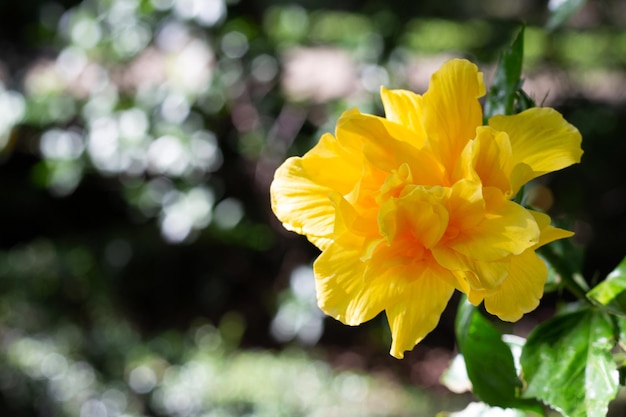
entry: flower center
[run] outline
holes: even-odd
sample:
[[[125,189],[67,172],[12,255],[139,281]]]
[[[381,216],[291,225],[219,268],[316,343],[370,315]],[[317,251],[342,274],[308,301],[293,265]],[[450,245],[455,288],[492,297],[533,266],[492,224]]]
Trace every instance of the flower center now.
[[[447,240],[451,240],[457,237],[460,233],[460,228],[456,226],[449,224],[444,234],[444,239]]]

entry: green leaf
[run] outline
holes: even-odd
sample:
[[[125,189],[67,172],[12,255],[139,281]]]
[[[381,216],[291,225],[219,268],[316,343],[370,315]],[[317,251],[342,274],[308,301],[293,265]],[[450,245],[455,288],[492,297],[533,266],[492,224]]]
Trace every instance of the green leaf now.
[[[484,114],[485,122],[494,115],[499,114],[504,114],[508,115],[513,114],[516,96],[521,84],[520,80],[522,68],[524,49],[524,28],[523,26],[510,47],[503,51],[499,61],[493,83],[486,98],[484,109]]]
[[[618,336],[620,343],[622,346],[626,345],[626,318],[619,316],[614,316],[615,320],[617,323],[619,335]],[[617,361],[622,361],[622,366],[626,366],[626,352],[623,348],[618,354],[614,355]]]
[[[546,282],[544,286],[544,293],[552,292],[558,290],[561,286],[561,277],[551,263],[549,262],[539,253],[539,257],[545,261],[548,271],[548,276]]]
[[[538,398],[567,417],[605,417],[609,402],[616,396],[618,389],[618,370],[610,352],[615,343],[613,323],[608,315],[595,309],[588,308],[554,317],[535,328],[525,344],[521,358],[523,373],[527,386],[524,396]]]
[[[532,400],[519,398],[518,394],[522,387],[522,384],[518,377],[510,347],[502,339],[501,333],[493,327],[486,318],[482,316],[476,308],[467,302],[462,302],[459,306],[456,322],[456,336],[459,349],[465,360],[467,374],[472,384],[474,394],[488,405],[507,408],[516,408],[529,410],[541,414],[543,409],[540,404]]]
[[[550,0],[548,7],[550,8],[551,12],[550,16],[545,28],[551,31],[559,27],[564,23],[585,4],[586,0]]]
[[[515,108],[513,112],[518,113],[528,109],[536,106],[535,101],[522,90],[521,85],[521,79],[520,82],[520,88],[516,91],[515,100]]]
[[[626,317],[626,258],[624,258],[618,266],[599,284],[587,293],[587,298],[595,304],[600,306],[615,314]]]
[[[586,299],[586,295],[590,288],[580,273],[582,267],[583,251],[582,247],[575,245],[572,239],[562,239],[550,243],[539,248],[538,252],[541,257],[548,262],[549,267],[556,271],[557,275],[557,284],[567,289],[578,298],[582,299]],[[556,222],[555,226],[569,229],[570,226]]]

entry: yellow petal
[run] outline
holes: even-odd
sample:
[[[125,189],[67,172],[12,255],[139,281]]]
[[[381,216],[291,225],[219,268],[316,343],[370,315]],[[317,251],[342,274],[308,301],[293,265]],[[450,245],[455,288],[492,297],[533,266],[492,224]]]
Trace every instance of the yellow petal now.
[[[363,143],[363,147],[357,154],[363,154],[372,165],[378,169],[388,173],[398,169],[402,164],[408,164],[414,174],[414,181],[420,184],[440,184],[443,180],[443,167],[432,152],[420,149],[410,140],[415,134],[407,128],[382,118],[353,112],[354,113],[345,114],[339,119],[336,130],[337,137],[342,141]]]
[[[583,153],[581,146],[582,137],[577,129],[565,121],[561,114],[550,108],[531,108],[521,113],[510,116],[499,115],[492,117],[489,121],[489,125],[497,130],[507,132],[511,143],[513,166],[520,164],[527,164],[531,170],[522,180],[522,184],[534,178],[549,172],[558,170],[579,162]]]
[[[521,254],[511,258],[511,265],[509,275],[505,281],[496,289],[487,293],[484,299],[484,304],[487,311],[506,321],[518,321],[524,314],[533,310],[537,307],[542,296],[548,273],[547,268],[543,260],[538,257],[533,250],[529,249]]]
[[[470,287],[466,293],[468,300],[472,305],[477,306],[482,302],[483,302],[485,294],[485,290],[481,290],[475,289]]]
[[[361,113],[357,110],[351,110],[343,113],[338,120],[335,133],[341,137],[340,131],[345,130],[353,133],[357,135],[358,141],[367,140],[377,142],[389,140],[393,140],[401,142],[408,146],[418,149],[422,146],[425,139],[416,137],[416,133],[407,126],[393,122],[384,118],[368,114]]]
[[[370,219],[362,216],[343,196],[336,192],[332,192],[329,197],[335,208],[334,231],[332,238],[333,241],[343,246],[348,246],[354,248],[358,248],[366,246],[373,238],[378,237],[378,226],[375,216]]]
[[[317,144],[302,157],[301,165],[307,177],[318,184],[332,189],[343,195],[349,193],[355,186],[361,177],[363,168],[363,162],[362,151],[363,143],[344,140],[340,140],[332,135],[327,133],[322,136]]]
[[[472,229],[464,230],[456,238],[449,240],[446,244],[451,248],[473,260],[490,261],[501,259],[512,254],[519,254],[539,241],[540,232],[534,217],[523,207],[506,199],[500,191],[495,188],[491,187],[483,190],[486,203],[486,214],[484,220]]]
[[[539,227],[541,233],[539,241],[532,249],[536,249],[553,241],[561,239],[570,237],[574,235],[574,233],[570,231],[554,227],[550,225],[551,219],[547,214],[529,210],[530,214],[534,217]]]
[[[535,174],[530,166],[525,163],[519,163],[514,165],[510,176],[510,192],[506,193],[507,197],[512,197],[516,195],[524,184],[525,184],[531,179],[535,177]]]
[[[420,149],[423,146],[426,139],[426,135],[423,124],[423,117],[422,96],[406,90],[389,90],[383,87],[380,92],[384,108],[386,119],[406,127],[415,133],[412,139],[412,144]]]
[[[504,132],[500,132],[488,127],[478,127],[476,141],[478,144],[474,162],[474,168],[481,180],[483,187],[496,187],[506,194],[510,192],[511,187],[509,178],[512,167],[512,149],[508,135]]]
[[[450,189],[449,197],[446,204],[449,212],[450,218],[448,229],[445,236],[450,239],[466,230],[470,230],[477,226],[484,218],[486,213],[486,208],[481,184],[474,181],[464,179],[456,182]]]
[[[432,250],[433,255],[439,264],[445,268],[450,270],[462,272],[464,277],[467,281],[472,289],[479,290],[491,289],[500,285],[508,277],[510,266],[510,257],[489,261],[482,261],[469,258],[444,245],[440,245]]]
[[[412,278],[406,274],[407,268],[420,268],[424,263],[424,258],[430,256],[422,246],[408,240],[399,240],[390,245],[382,243],[377,246],[368,261],[364,276],[369,280],[384,276],[389,286],[396,286],[401,285],[403,281],[409,282]],[[452,280],[450,285],[455,285]]]
[[[393,299],[393,288],[389,282],[378,277],[365,281],[364,274],[366,263],[361,261],[359,250],[333,244],[324,250],[314,263],[314,270],[316,282],[316,289],[319,307],[327,314],[347,325],[358,325],[373,318],[383,310]]]
[[[470,180],[476,182],[481,182],[480,178],[474,168],[476,156],[479,151],[480,147],[479,143],[475,140],[470,140],[465,146],[461,153],[459,160],[452,173],[450,179],[452,184],[463,179]]]
[[[272,209],[277,217],[283,224],[286,229],[305,235],[322,250],[328,243],[333,234],[335,215],[335,208],[329,197],[333,190],[312,181],[302,166],[302,158],[293,157],[286,160],[277,170],[270,188],[271,202]]]
[[[399,236],[406,236],[415,241],[415,245],[422,245],[427,248],[434,246],[441,238],[447,227],[448,221],[448,213],[443,203],[445,190],[441,187],[431,187],[413,186],[409,192],[405,193],[398,198],[391,199],[381,205],[379,216],[379,223],[380,233],[387,238],[390,244]]]
[[[376,197],[376,204],[382,204],[390,198],[393,198],[399,196],[406,186],[413,184],[412,173],[408,164],[404,163],[397,170],[393,170],[390,175],[387,176]]]
[[[425,262],[421,269],[415,268],[406,268],[405,272],[408,282],[397,296],[394,304],[386,308],[386,312],[393,338],[390,354],[397,358],[403,358],[405,351],[410,350],[435,328],[455,288],[448,283],[455,278],[447,277],[451,273],[434,262]]]
[[[349,140],[340,141],[332,135],[324,134],[316,145],[301,158],[293,157],[285,161],[277,170],[273,181],[270,187],[271,203],[274,212],[286,229],[306,235],[309,240],[321,249],[325,248],[331,241],[334,227],[335,209],[330,198],[331,193],[345,194],[352,191],[362,179],[363,166],[362,145]]]
[[[482,110],[478,98],[485,94],[485,88],[482,75],[474,64],[466,60],[454,59],[443,64],[439,70],[432,75],[428,91],[423,95],[423,103],[424,125],[429,141],[429,145],[439,157],[444,166],[451,172],[467,142],[475,136],[476,127],[482,125]]]
[[[365,160],[362,171],[361,176],[359,180],[351,192],[344,197],[350,202],[361,216],[369,218],[376,219],[379,204],[378,200],[381,189],[388,178],[389,174],[380,170],[372,165],[369,161]]]

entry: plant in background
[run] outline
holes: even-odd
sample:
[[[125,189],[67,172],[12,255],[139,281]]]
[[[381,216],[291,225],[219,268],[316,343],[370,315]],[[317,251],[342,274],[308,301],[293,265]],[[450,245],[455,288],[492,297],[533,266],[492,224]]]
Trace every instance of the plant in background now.
[[[590,292],[577,280],[569,258],[550,249],[543,252],[559,273],[560,282],[580,298],[593,300],[577,304],[537,327],[521,350],[521,369],[516,368],[510,346],[475,306],[483,303],[486,311],[506,321],[516,321],[537,307],[546,285],[549,265],[535,253],[550,242],[572,236],[571,232],[550,225],[550,217],[524,205],[524,184],[533,179],[581,161],[581,134],[554,109],[534,107],[531,99],[521,90],[523,31],[503,55],[483,113],[478,99],[486,93],[481,73],[468,60],[454,59],[445,63],[432,77],[428,91],[423,96],[400,90],[381,90],[385,119],[349,109],[338,120],[335,135],[325,134],[305,156],[288,158],[277,170],[271,188],[272,210],[287,229],[304,235],[322,251],[314,265],[318,304],[324,312],[348,325],[358,325],[385,311],[392,332],[391,354],[400,359],[435,327],[455,288],[465,294],[469,303],[461,305],[456,325],[458,343],[474,393],[488,405],[544,413],[540,400],[568,416],[603,416],[617,391],[618,375],[610,350],[618,343],[614,336],[622,333],[618,316],[624,311],[614,299],[622,292],[626,278],[622,271]]]

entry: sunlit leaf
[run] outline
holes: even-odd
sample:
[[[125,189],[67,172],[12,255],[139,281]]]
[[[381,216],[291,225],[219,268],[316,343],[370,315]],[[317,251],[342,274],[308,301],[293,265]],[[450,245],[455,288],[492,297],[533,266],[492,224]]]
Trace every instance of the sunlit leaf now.
[[[551,12],[550,16],[546,25],[546,29],[550,30],[554,30],[563,24],[581,8],[585,4],[586,0],[549,0],[548,7]]]
[[[602,306],[614,313],[622,316],[626,316],[626,258],[624,258],[620,264],[599,284],[587,293],[587,298],[593,302]]]
[[[472,384],[474,394],[488,405],[507,408],[517,408],[531,410],[537,413],[541,413],[541,406],[532,400],[519,398],[517,394],[523,385],[518,377],[511,348],[502,339],[502,335],[479,312],[476,308],[467,302],[462,302],[459,307],[456,322],[456,332],[458,347],[465,360],[467,373]]]
[[[484,109],[484,118],[487,120],[497,114],[513,114],[516,95],[521,85],[520,80],[523,60],[524,46],[524,27],[520,31],[510,47],[504,50],[500,58],[498,66],[493,83],[486,98]]]
[[[615,343],[613,325],[609,317],[604,313],[594,309],[585,309],[557,316],[539,325],[531,334],[526,343],[522,353],[521,362],[527,386],[524,396],[540,399],[567,417],[596,417],[605,416],[608,409],[608,403],[616,396],[618,388],[618,372],[610,351]]]

